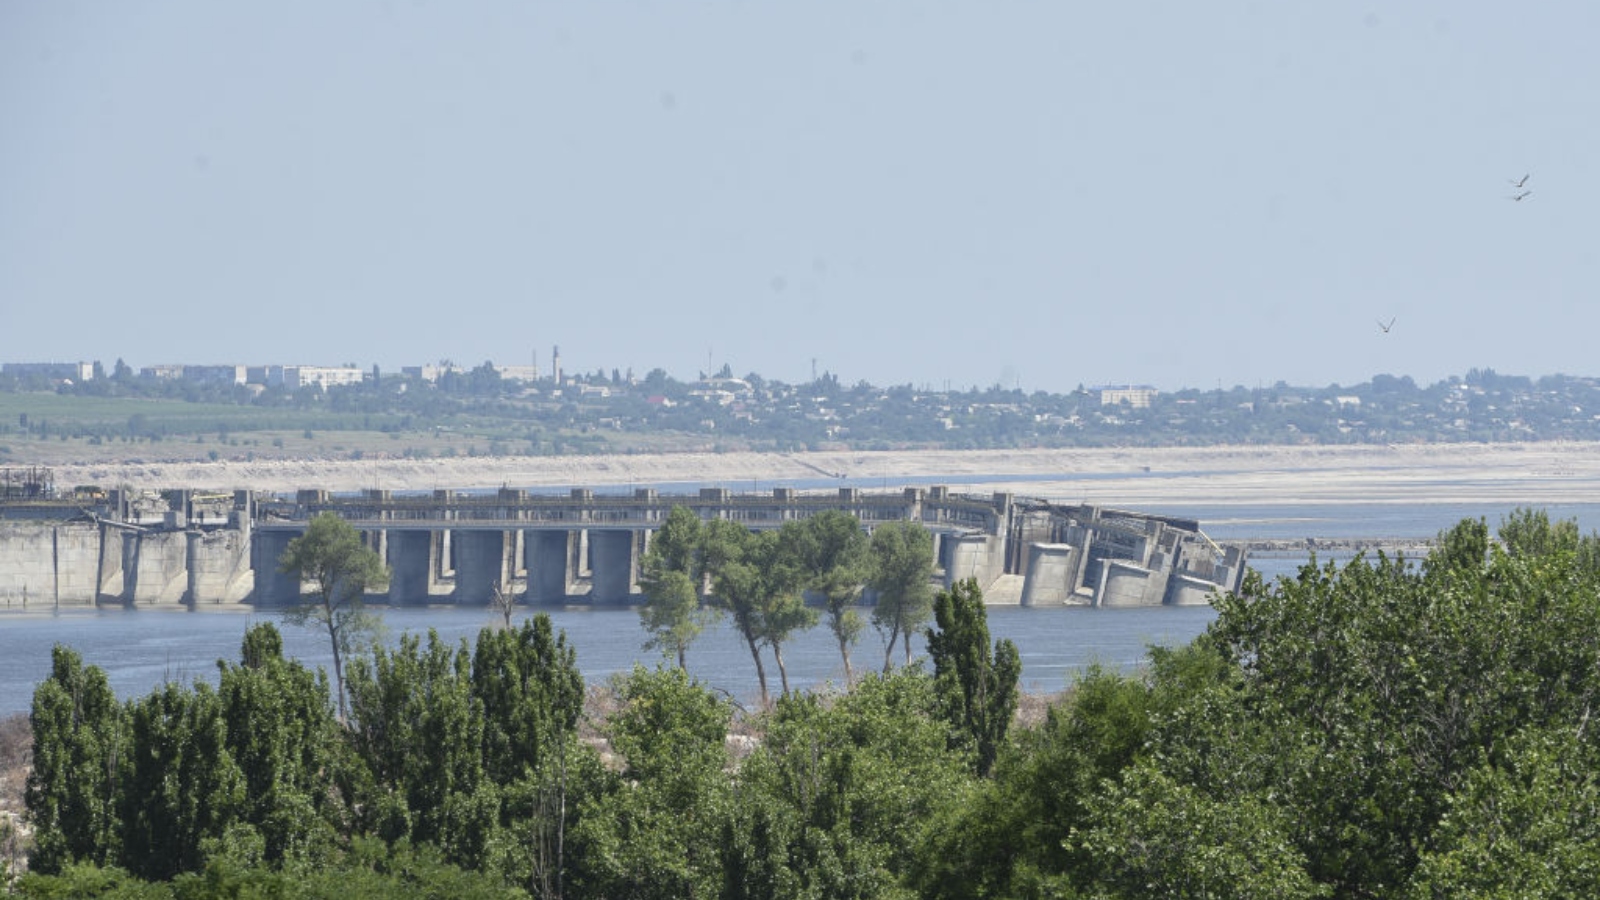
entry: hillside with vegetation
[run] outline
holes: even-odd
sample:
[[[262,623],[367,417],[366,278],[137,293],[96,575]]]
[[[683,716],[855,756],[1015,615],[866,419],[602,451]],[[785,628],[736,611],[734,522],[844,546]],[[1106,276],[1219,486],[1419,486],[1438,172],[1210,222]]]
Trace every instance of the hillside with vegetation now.
[[[993,387],[957,389],[843,383],[832,374],[798,385],[729,373],[683,382],[658,369],[639,379],[615,370],[534,382],[503,378],[492,363],[468,370],[450,370],[432,381],[374,371],[360,384],[296,390],[137,376],[120,364],[112,376],[73,383],[0,375],[0,464],[130,459],[239,460],[290,458],[403,458],[747,450],[788,452],[825,449],[992,449],[1069,447],[1502,442],[1600,439],[1600,379],[1559,375],[1533,378],[1476,370],[1423,387],[1407,377],[1380,375],[1363,384],[1138,392],[1138,406],[1119,393],[1083,388],[1062,394]]]

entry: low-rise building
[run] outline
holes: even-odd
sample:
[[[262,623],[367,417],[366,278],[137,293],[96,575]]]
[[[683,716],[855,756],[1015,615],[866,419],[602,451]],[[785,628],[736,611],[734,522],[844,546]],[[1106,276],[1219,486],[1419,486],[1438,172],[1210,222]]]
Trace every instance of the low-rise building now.
[[[185,381],[203,384],[243,385],[247,383],[249,367],[242,365],[187,365],[182,367],[182,376]]]
[[[1098,387],[1101,405],[1106,406],[1118,405],[1125,402],[1134,408],[1148,408],[1151,404],[1158,392],[1155,388],[1148,386],[1116,385]]]
[[[94,364],[86,362],[64,363],[51,362],[47,363],[8,363],[0,364],[0,371],[7,375],[20,378],[39,377],[57,381],[85,381],[92,380],[94,376]]]

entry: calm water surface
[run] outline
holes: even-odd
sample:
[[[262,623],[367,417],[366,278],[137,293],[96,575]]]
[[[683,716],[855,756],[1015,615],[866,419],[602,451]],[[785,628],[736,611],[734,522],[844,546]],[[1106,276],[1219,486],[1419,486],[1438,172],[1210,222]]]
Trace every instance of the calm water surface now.
[[[0,716],[28,710],[35,685],[49,673],[51,648],[58,642],[73,647],[87,662],[103,668],[120,697],[140,696],[167,681],[215,680],[217,659],[237,661],[242,633],[254,622],[275,621],[284,637],[286,653],[312,665],[332,669],[326,637],[308,629],[285,625],[275,615],[251,612],[106,609],[0,614]],[[1181,645],[1203,630],[1216,614],[1208,607],[1136,609],[1031,609],[997,606],[988,610],[992,636],[1016,641],[1023,659],[1023,688],[1041,692],[1061,690],[1074,673],[1093,663],[1129,670],[1140,663],[1148,644]],[[636,662],[652,666],[662,656],[642,649],[646,635],[633,608],[564,607],[545,610],[575,649],[584,678],[592,683],[630,669]],[[705,631],[688,653],[689,670],[697,677],[747,703],[758,694],[754,666],[744,642],[725,622]],[[479,630],[496,622],[485,609],[383,609],[391,644],[401,632],[425,633],[432,628],[450,642],[473,639]],[[832,634],[821,625],[797,637],[784,651],[793,688],[843,682],[843,667]],[[856,670],[881,669],[885,657],[881,638],[869,628],[851,655]],[[771,690],[779,690],[778,673],[769,653],[764,660]],[[913,656],[924,653],[921,640],[913,642]]]

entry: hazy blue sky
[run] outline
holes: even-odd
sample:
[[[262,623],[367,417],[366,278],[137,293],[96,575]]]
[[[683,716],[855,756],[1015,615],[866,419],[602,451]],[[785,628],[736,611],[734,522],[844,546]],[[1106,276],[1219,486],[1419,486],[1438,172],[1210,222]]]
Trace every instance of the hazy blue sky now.
[[[1355,384],[1383,372],[1429,382],[1479,366],[1515,374],[1597,374],[1600,191],[1600,4],[1585,2],[930,2],[99,2],[0,0],[0,360],[361,364],[548,362],[556,343],[569,370],[661,367],[684,379],[710,364],[800,382],[817,366],[850,381],[1067,390],[1080,383],[1140,382],[1162,387]],[[1527,173],[1532,196],[1512,203],[1509,180]]]

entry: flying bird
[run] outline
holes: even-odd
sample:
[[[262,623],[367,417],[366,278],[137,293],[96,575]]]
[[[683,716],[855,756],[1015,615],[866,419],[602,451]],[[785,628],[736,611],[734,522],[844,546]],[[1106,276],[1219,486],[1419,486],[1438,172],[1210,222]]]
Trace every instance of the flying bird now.
[[[1529,180],[1530,174],[1525,174],[1521,179],[1515,180],[1509,180],[1509,183],[1515,188],[1520,189],[1524,187],[1525,183]]]
[[[1530,190],[1524,190],[1517,194],[1508,197],[1507,199],[1518,202],[1522,201],[1527,196],[1531,195],[1532,191]]]
[[[1395,318],[1391,316],[1391,319],[1386,323],[1380,319],[1377,322],[1378,327],[1380,328],[1381,332],[1386,334],[1390,332],[1395,322]]]

